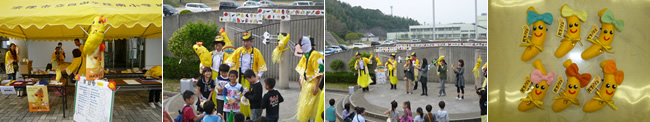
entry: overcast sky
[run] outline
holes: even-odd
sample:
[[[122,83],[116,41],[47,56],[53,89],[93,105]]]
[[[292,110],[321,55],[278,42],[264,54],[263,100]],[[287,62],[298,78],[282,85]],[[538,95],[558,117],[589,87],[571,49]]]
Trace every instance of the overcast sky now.
[[[393,15],[398,16],[402,16],[412,18],[416,20],[422,24],[430,25],[433,20],[432,9],[432,0],[339,0],[345,2],[353,6],[360,6],[364,8],[371,9],[378,9],[385,14],[390,15],[391,11],[390,6],[393,6]],[[475,21],[474,16],[474,8],[475,0],[437,0],[435,4],[436,12],[436,23],[450,23],[459,22],[472,23]],[[487,0],[478,0],[478,11],[477,15],[480,15],[482,13],[487,13]]]

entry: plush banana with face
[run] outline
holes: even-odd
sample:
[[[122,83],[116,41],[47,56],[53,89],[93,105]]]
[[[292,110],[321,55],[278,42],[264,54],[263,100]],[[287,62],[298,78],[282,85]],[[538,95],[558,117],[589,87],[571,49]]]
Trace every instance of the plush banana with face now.
[[[614,107],[614,102],[612,99],[616,91],[617,87],[619,87],[623,81],[624,77],[624,74],[622,70],[617,69],[615,61],[611,60],[605,60],[607,61],[603,61],[600,65],[603,69],[604,75],[603,80],[604,80],[602,85],[599,90],[600,91],[596,91],[596,96],[591,100],[584,105],[583,110],[585,112],[593,112],[597,111],[601,109],[605,106],[608,105],[614,109],[615,110],[619,109],[615,105]]]
[[[560,45],[557,49],[555,53],[555,57],[559,58],[562,57],[575,47],[576,43],[580,42],[580,46],[583,43],[579,41],[582,39],[580,38],[581,26],[581,22],[585,22],[587,18],[587,12],[583,10],[584,11],[578,11],[574,10],[567,5],[569,4],[565,4],[560,10],[562,14],[561,15],[566,18],[568,25],[568,32],[563,36],[566,37],[562,39]]]
[[[542,48],[546,39],[548,28],[547,30],[546,24],[552,24],[553,20],[553,15],[549,13],[539,14],[532,6],[528,8],[527,13],[527,22],[529,25],[532,24],[533,31],[533,35],[530,40],[526,38],[524,42],[523,43],[519,45],[526,47],[523,54],[522,55],[521,60],[523,61],[527,61],[531,59],[537,55],[537,54],[543,50]]]
[[[592,43],[593,43],[590,47],[585,50],[581,55],[582,59],[587,60],[591,59],[603,53],[604,52],[614,53],[616,51],[612,51],[612,49],[611,45],[614,40],[614,30],[621,31],[622,31],[623,27],[624,27],[624,23],[622,20],[618,20],[614,18],[613,12],[612,12],[606,8],[599,12],[600,19],[602,27],[601,28],[601,32],[599,36],[596,40],[588,39],[586,39]]]
[[[527,97],[521,99],[522,102],[518,105],[518,110],[524,112],[529,110],[535,107],[539,108],[543,110],[544,108],[542,107],[543,103],[543,99],[544,99],[548,89],[550,88],[550,84],[554,81],[555,73],[553,72],[549,72],[547,73],[540,59],[538,59],[533,62],[533,65],[536,69],[531,73],[530,78],[534,86],[533,90],[527,94]]]
[[[588,84],[591,78],[591,74],[587,73],[579,74],[579,69],[576,63],[572,63],[571,59],[564,61],[563,66],[568,69],[566,69],[565,72],[567,76],[567,83],[564,92],[560,92],[560,96],[552,99],[556,100],[552,106],[553,111],[558,112],[560,112],[564,110],[573,104],[579,106],[580,104],[579,100],[577,98],[580,92],[582,87],[586,87]]]

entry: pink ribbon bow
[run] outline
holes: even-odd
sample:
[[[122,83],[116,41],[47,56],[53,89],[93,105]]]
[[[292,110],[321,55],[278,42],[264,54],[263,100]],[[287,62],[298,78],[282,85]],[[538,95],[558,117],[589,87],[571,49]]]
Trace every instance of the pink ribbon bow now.
[[[542,81],[547,81],[548,84],[551,84],[554,80],[555,73],[554,72],[550,72],[546,74],[548,75],[543,75],[541,71],[537,69],[535,69],[531,74],[531,78],[530,78],[533,83],[538,83]]]

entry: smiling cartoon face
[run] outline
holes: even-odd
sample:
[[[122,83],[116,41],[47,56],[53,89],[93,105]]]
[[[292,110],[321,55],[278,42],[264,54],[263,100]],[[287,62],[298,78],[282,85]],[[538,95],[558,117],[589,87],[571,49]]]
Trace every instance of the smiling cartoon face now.
[[[581,24],[579,18],[576,16],[570,16],[566,18],[567,20],[567,24],[568,30],[567,34],[568,34],[572,37],[576,38],[580,38],[580,28]]]
[[[533,99],[538,100],[543,100],[548,89],[549,89],[549,85],[548,85],[547,81],[542,81],[536,84],[534,84],[534,88],[532,92],[532,95]]]
[[[581,85],[579,80],[575,77],[568,77],[567,84],[565,89],[567,94],[566,95],[571,98],[576,98],[580,91]]]
[[[603,97],[603,98],[608,100],[612,98],[613,97],[616,90],[619,85],[616,83],[615,79],[615,75],[613,74],[604,74],[604,81],[600,89],[600,93]]]
[[[533,34],[532,41],[537,45],[543,45],[544,41],[546,38],[546,33],[548,30],[545,23],[542,21],[536,21],[538,22],[534,22],[532,26]]]
[[[610,45],[614,39],[614,34],[617,33],[613,31],[615,31],[615,28],[613,24],[604,23],[600,23],[602,24],[602,27],[600,31],[599,40],[605,45]]]

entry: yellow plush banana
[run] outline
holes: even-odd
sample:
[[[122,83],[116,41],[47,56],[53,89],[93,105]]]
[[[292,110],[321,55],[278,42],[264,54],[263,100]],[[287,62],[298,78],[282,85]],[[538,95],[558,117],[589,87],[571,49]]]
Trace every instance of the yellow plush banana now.
[[[107,19],[102,16],[100,17],[96,17],[93,19],[93,23],[91,26],[91,28],[87,39],[84,45],[83,52],[84,54],[88,55],[92,55],[100,45],[102,42],[104,37],[105,25]]]
[[[202,44],[202,42],[197,42],[193,47],[194,50],[198,56],[200,60],[200,65],[202,66],[211,67],[212,65],[212,61],[211,54]]]
[[[528,39],[519,46],[525,46],[526,48],[523,53],[521,59],[523,61],[527,61],[531,59],[537,55],[537,54],[543,50],[542,48],[546,39],[546,34],[548,30],[546,26],[546,24],[552,24],[553,20],[553,16],[549,13],[539,14],[538,13],[533,6],[532,8],[532,6],[528,8],[527,13],[528,14],[527,18],[527,22],[528,24],[532,24],[533,32],[533,36],[528,41]]]
[[[144,74],[145,77],[153,77],[158,78],[162,76],[163,72],[162,67],[158,65],[155,65]]]
[[[624,74],[622,70],[617,69],[615,61],[611,60],[605,60],[607,61],[603,61],[600,65],[603,69],[604,79],[603,83],[599,90],[600,91],[596,91],[596,96],[591,100],[584,105],[583,110],[585,112],[593,112],[597,111],[601,109],[605,106],[608,105],[614,109],[615,110],[619,109],[615,105],[614,107],[614,102],[611,97],[613,97],[617,87],[622,83],[624,78]]]
[[[531,74],[530,78],[532,82],[533,84],[534,82],[534,87],[532,91],[528,93],[526,97],[521,99],[522,102],[518,105],[518,110],[524,112],[529,110],[535,107],[539,108],[543,110],[543,102],[542,102],[545,97],[547,91],[550,87],[549,88],[550,85],[553,81],[555,76],[555,72],[549,72],[548,74],[542,64],[541,60],[539,59],[538,59],[533,62],[533,66],[536,68]]]
[[[290,34],[286,34],[286,36],[285,36],[282,34],[278,34],[277,38],[278,38],[279,41],[277,46],[273,51],[272,55],[272,59],[273,63],[276,63],[281,62],[282,58],[282,55],[283,51],[287,50],[289,48],[285,48],[286,44],[287,45],[290,38]]]
[[[440,56],[437,61],[436,64],[440,65],[441,60],[442,60],[446,57],[444,56]],[[436,69],[437,73],[436,71],[437,75],[440,75],[440,72],[437,70]]]
[[[593,43],[590,47],[585,50],[581,55],[582,59],[587,60],[588,60],[603,53],[604,52],[608,52],[613,53],[612,49],[611,44],[614,40],[614,31],[615,29],[619,31],[623,30],[623,21],[614,19],[613,13],[609,10],[606,8],[599,12],[599,16],[601,17],[601,25],[602,25],[600,34],[596,40],[588,39],[587,40]]]
[[[562,17],[565,17],[567,21],[568,30],[561,42],[560,46],[556,49],[555,55],[557,58],[562,57],[575,47],[576,43],[580,42],[581,46],[582,45],[580,36],[581,28],[580,24],[581,25],[580,21],[584,22],[587,18],[587,14],[586,11],[576,11],[572,9],[567,5],[569,4],[566,4],[560,9]]]
[[[578,95],[581,90],[582,87],[586,87],[591,79],[591,75],[589,73],[579,74],[579,69],[575,63],[574,63],[569,59],[570,60],[566,60],[563,64],[564,67],[567,68],[565,72],[567,76],[567,82],[566,87],[564,91],[560,93],[560,96],[552,99],[556,100],[552,106],[553,111],[558,112],[562,111],[569,107],[569,106],[573,104],[579,106],[580,104],[579,100],[577,98]]]

